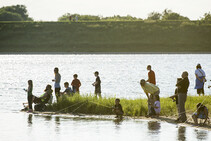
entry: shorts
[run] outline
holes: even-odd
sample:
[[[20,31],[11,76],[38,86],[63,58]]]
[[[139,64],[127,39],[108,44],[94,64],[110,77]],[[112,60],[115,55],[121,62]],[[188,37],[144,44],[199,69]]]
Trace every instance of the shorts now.
[[[198,118],[202,119],[206,119],[206,115],[202,114],[199,114],[197,117],[197,113],[193,114]]]

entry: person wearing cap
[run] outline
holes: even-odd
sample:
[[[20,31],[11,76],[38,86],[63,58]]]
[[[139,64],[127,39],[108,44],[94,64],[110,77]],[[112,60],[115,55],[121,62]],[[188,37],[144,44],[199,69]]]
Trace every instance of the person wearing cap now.
[[[204,84],[206,81],[206,77],[205,79],[206,75],[204,71],[203,72],[201,65],[199,64],[197,64],[195,72],[196,79],[195,84],[195,89],[197,89],[197,93],[200,97],[201,94],[204,95]]]
[[[178,88],[177,92],[178,90],[178,108],[179,112],[177,122],[185,122],[187,120],[185,108],[185,103],[187,98],[187,94],[189,86],[188,72],[186,71],[185,70],[182,74],[182,80],[177,83],[176,86]]]
[[[148,116],[153,116],[152,113],[154,113],[152,105],[153,106],[154,104],[154,97],[155,95],[159,95],[160,91],[159,87],[158,87],[155,85],[151,83],[147,82],[143,79],[140,81],[140,84],[146,95],[148,99]]]
[[[148,74],[148,78],[147,82],[151,83],[155,85],[156,85],[155,73],[154,72],[151,68],[151,65],[148,65],[147,68],[148,72],[149,70]]]
[[[95,92],[94,92],[97,98],[98,95],[100,99],[101,97],[101,81],[99,76],[99,72],[97,70],[94,74],[96,78],[95,82],[92,84],[95,88]]]

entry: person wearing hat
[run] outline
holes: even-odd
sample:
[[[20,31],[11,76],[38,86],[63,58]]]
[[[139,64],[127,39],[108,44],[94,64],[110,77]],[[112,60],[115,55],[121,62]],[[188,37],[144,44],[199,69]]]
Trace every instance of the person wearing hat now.
[[[95,88],[95,92],[96,98],[98,95],[101,99],[101,81],[99,76],[99,72],[97,70],[94,74],[96,78],[96,81],[92,84]]]
[[[153,112],[154,113],[156,112],[152,110],[155,108],[153,108],[154,102],[154,97],[155,95],[159,95],[160,91],[159,87],[158,87],[155,85],[151,83],[147,82],[143,79],[140,81],[140,84],[146,95],[148,99],[148,116],[153,116]]]
[[[197,89],[197,93],[200,97],[201,94],[204,95],[204,84],[206,81],[206,77],[205,79],[206,75],[204,71],[203,72],[201,65],[199,64],[197,64],[195,72],[196,79],[195,84],[195,89]]]

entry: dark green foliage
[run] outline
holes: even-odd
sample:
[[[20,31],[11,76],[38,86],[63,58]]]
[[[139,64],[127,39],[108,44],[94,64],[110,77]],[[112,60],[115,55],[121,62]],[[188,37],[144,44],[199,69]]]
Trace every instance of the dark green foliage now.
[[[151,12],[148,16],[147,20],[160,20],[162,15],[163,14],[161,14],[157,12]]]
[[[133,17],[129,15],[125,16],[115,15],[116,16],[102,18],[102,20],[109,21],[132,21],[143,20],[140,18]]]
[[[200,20],[205,21],[211,21],[211,13],[209,12],[207,13],[205,13],[203,18]]]
[[[167,9],[165,9],[162,15],[162,20],[176,20],[189,21],[189,18],[187,17],[182,16],[179,14]]]
[[[103,17],[91,15],[87,15],[73,14],[67,13],[65,14],[57,19],[59,20],[57,21],[69,21],[70,16],[73,18],[70,20],[75,21],[76,15],[77,17],[79,22],[80,21],[129,21],[142,20],[142,19],[130,16],[131,15],[123,16],[117,15],[110,17]]]
[[[99,21],[100,19],[100,17],[98,16],[89,15],[85,15],[73,14],[67,13],[65,14],[57,19],[59,20],[57,21],[61,21],[59,22],[63,21],[62,22],[71,20],[69,19],[71,15],[72,20],[71,18],[72,21],[76,20],[76,16],[78,19],[78,21]]]
[[[0,21],[23,21],[23,19],[19,14],[6,11],[2,10],[0,10]]]
[[[33,21],[31,20],[33,19],[28,16],[26,6],[22,5],[17,5],[13,6],[8,6],[0,8],[0,21]]]

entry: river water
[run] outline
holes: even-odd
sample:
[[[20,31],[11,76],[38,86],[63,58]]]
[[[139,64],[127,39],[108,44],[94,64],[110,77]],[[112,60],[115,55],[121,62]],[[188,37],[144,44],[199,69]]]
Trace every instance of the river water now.
[[[211,140],[211,132],[206,130],[199,129],[191,127],[180,126],[168,123],[143,120],[133,120],[129,119],[121,122],[117,122],[111,118],[107,119],[96,117],[90,119],[89,117],[65,116],[67,117],[56,115],[52,116],[28,114],[28,113],[19,112],[22,107],[22,103],[26,101],[26,93],[22,90],[27,87],[27,80],[32,79],[34,83],[33,95],[38,95],[42,94],[44,89],[47,84],[53,85],[52,80],[54,77],[53,71],[54,67],[59,67],[62,78],[61,82],[62,90],[64,90],[63,83],[72,81],[72,75],[77,73],[82,84],[80,90],[81,94],[92,94],[95,88],[91,85],[95,80],[93,72],[99,71],[102,83],[102,95],[107,97],[114,96],[134,99],[135,98],[146,98],[139,84],[141,78],[147,79],[147,72],[146,67],[149,63],[156,74],[157,84],[160,88],[161,92],[160,96],[165,97],[172,95],[175,88],[176,78],[180,77],[183,71],[188,71],[190,82],[189,95],[197,95],[194,89],[195,79],[194,73],[196,64],[200,62],[207,75],[207,80],[211,79],[211,54],[172,54],[166,55],[161,54],[111,55],[89,55],[0,55],[0,72],[1,76],[0,83],[0,134],[1,140],[6,141],[23,140],[21,141],[36,140],[95,140],[154,140],[207,140]],[[206,87],[210,84],[209,80],[205,85],[205,91],[208,95],[211,91]]]

